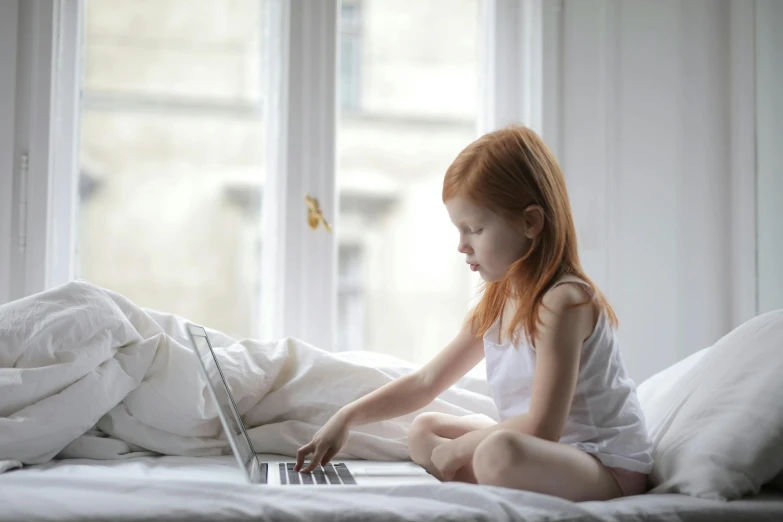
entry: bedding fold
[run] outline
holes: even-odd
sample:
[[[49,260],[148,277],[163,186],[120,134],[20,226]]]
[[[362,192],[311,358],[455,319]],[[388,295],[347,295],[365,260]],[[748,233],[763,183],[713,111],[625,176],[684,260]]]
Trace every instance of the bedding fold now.
[[[230,451],[186,332],[187,321],[181,317],[142,308],[121,295],[86,282],[78,281],[0,306],[0,473],[21,464],[36,464],[59,458],[125,459],[145,455],[207,456]],[[331,353],[293,338],[266,341],[234,339],[224,333],[206,328],[257,451],[291,456],[343,405],[412,370],[414,366],[387,356],[374,358],[366,352]],[[408,459],[406,435],[413,417],[424,411],[437,411],[460,416],[478,414],[497,419],[497,413],[485,381],[467,376],[426,408],[397,419],[356,427],[339,458]]]

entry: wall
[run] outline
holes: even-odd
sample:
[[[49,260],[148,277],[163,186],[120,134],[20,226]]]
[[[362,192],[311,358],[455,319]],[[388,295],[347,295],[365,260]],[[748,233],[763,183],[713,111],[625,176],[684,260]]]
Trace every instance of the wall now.
[[[730,5],[728,1],[686,0],[667,2],[566,0],[558,19],[561,28],[559,86],[562,98],[556,126],[545,137],[553,143],[567,177],[586,270],[605,292],[618,314],[623,355],[629,372],[637,382],[700,348],[710,345],[732,327],[730,271],[730,99]]]
[[[757,0],[756,21],[757,50],[756,65],[757,137],[758,215],[758,291],[760,312],[783,308],[783,88],[783,33],[779,30],[783,23],[783,3],[777,0]]]

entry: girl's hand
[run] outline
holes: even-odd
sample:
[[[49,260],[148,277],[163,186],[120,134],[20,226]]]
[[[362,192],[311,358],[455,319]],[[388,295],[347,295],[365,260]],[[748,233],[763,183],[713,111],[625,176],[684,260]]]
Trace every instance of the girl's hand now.
[[[298,450],[295,467],[295,471],[310,472],[320,465],[326,465],[344,446],[346,442],[350,427],[350,422],[339,412],[332,416],[329,420],[319,431],[314,434],[312,441]],[[305,458],[312,452],[313,456],[307,466],[303,468]]]
[[[459,455],[454,444],[450,441],[439,445],[433,450],[431,458],[433,464],[440,474],[443,481],[449,481],[453,480],[455,473],[461,468],[468,464],[469,458]]]

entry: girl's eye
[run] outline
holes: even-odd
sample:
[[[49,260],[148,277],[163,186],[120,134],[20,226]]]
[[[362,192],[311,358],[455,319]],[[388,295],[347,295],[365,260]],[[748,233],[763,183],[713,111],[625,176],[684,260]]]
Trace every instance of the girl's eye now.
[[[477,229],[471,233],[475,234],[480,234],[483,230],[483,228],[479,228],[481,229]]]

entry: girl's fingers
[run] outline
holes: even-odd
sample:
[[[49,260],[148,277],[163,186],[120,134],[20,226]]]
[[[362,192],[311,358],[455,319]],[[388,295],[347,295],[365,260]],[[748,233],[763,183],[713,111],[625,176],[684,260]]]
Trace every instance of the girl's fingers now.
[[[327,465],[338,452],[338,450],[334,447],[327,451],[322,460],[321,465]]]
[[[310,441],[310,443],[304,446],[297,451],[296,463],[294,469],[297,471],[299,471],[304,463],[306,456],[310,454],[313,450],[314,443]]]
[[[317,448],[315,453],[307,466],[300,472],[307,473],[311,472],[320,464],[323,457],[326,452],[326,449]]]

